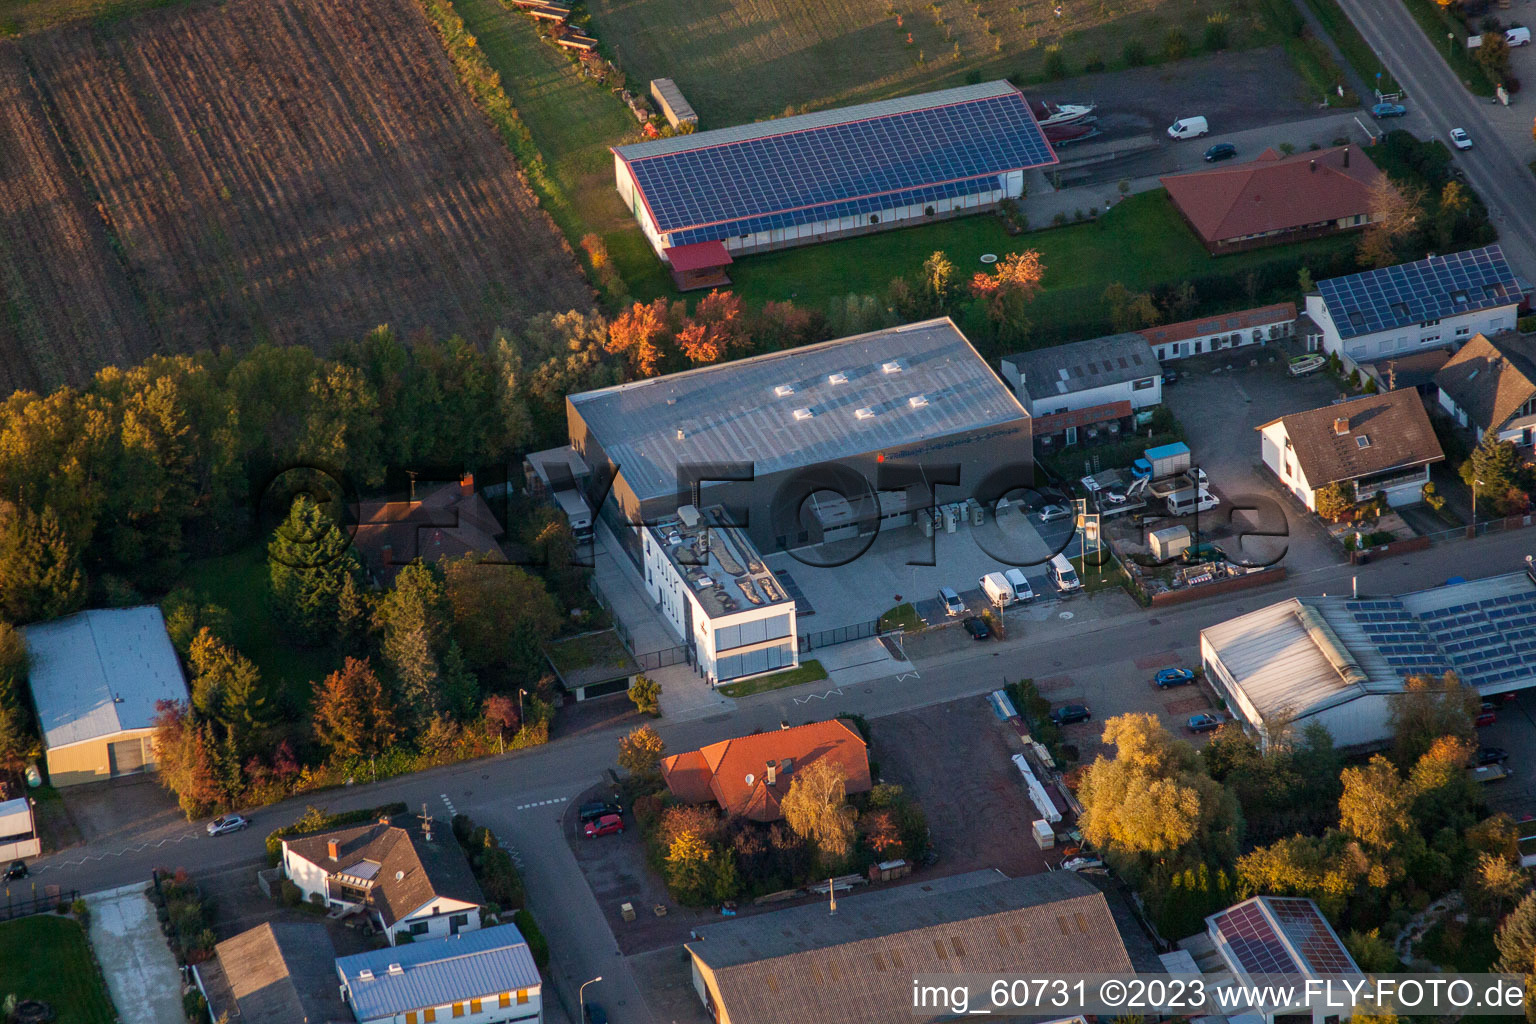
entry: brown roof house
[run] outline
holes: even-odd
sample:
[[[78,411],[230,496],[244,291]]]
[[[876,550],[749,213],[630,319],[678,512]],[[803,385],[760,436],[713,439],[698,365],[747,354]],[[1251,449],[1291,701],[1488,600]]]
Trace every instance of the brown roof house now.
[[[278,922],[265,923],[217,944],[214,958],[193,967],[196,983],[208,1001],[211,1018],[239,1024],[351,1024],[353,1016],[342,1001],[335,980],[335,950],[325,926],[318,922]]]
[[[1346,146],[1287,155],[1267,148],[1254,162],[1204,169],[1160,179],[1171,200],[1209,251],[1216,255],[1325,235],[1364,226],[1371,219],[1371,189],[1384,176],[1359,147]]]
[[[497,540],[505,530],[483,498],[475,490],[473,475],[465,475],[460,481],[443,484],[419,484],[412,487],[423,495],[403,501],[361,501],[353,541],[375,582],[389,586],[401,567],[419,558],[428,562],[475,553],[498,559],[506,558]]]
[[[1262,346],[1271,341],[1290,338],[1299,313],[1294,303],[1286,302],[1147,328],[1138,332],[1153,347],[1156,358],[1161,361],[1254,345]]]
[[[814,1021],[818,1024],[875,1024],[953,1020],[958,1016],[950,1006],[914,1007],[913,977],[924,976],[924,984],[943,984],[940,976],[954,974],[1014,976],[1087,973],[1130,974],[1136,969],[1104,894],[1078,873],[1058,871],[1012,879],[990,869],[839,899],[835,916],[821,903],[701,927],[687,945],[695,986],[713,1019],[731,1024],[780,1024],[787,1021]],[[972,1008],[986,1010],[985,995],[972,989]]]
[[[1341,483],[1356,501],[1365,501],[1384,491],[1392,507],[1420,502],[1423,484],[1429,481],[1429,466],[1444,458],[1419,394],[1413,389],[1398,389],[1282,417],[1260,426],[1262,460],[1309,510],[1316,511],[1315,492],[1331,483]]]
[[[404,828],[385,819],[375,823],[282,840],[282,866],[286,877],[312,902],[322,901],[338,912],[364,912],[374,919],[393,945],[402,934],[417,939],[444,937],[481,928],[484,898],[465,857],[447,825],[422,824],[412,818]]]
[[[1479,443],[1490,430],[1500,439],[1525,447],[1531,446],[1536,425],[1536,340],[1510,331],[1490,337],[1479,333],[1449,359],[1435,376],[1440,405],[1461,425],[1473,429]]]
[[[727,815],[739,815],[762,823],[781,819],[780,801],[789,789],[795,773],[820,760],[828,760],[843,770],[847,794],[867,792],[872,786],[866,745],[856,730],[842,719],[833,720],[730,739],[692,751],[667,757],[662,762],[663,777],[671,792],[683,802],[695,804],[717,802]]]

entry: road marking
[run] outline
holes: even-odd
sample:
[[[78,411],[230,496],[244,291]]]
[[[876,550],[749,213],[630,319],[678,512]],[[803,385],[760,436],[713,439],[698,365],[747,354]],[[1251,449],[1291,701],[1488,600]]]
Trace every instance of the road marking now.
[[[456,816],[457,813],[454,805],[446,793],[444,793],[439,795],[446,806],[451,816]]]
[[[200,833],[190,832],[177,837],[169,837],[161,840],[144,842],[118,850],[97,854],[92,854],[66,861],[53,862],[32,868],[32,873],[36,874],[52,869],[81,866],[92,861],[102,861],[110,857],[119,857],[153,848],[158,848],[199,838]]]
[[[813,700],[826,700],[831,695],[835,694],[841,697],[842,693],[841,688],[835,688],[820,694],[813,694],[803,697],[796,697],[792,699],[795,704],[803,704]]]
[[[554,798],[518,805],[515,809],[519,811],[539,807],[567,802],[569,798],[563,797]]]
[[[910,678],[920,679],[921,677],[920,673],[914,670],[910,672],[899,674],[895,677],[897,682],[903,681]]]

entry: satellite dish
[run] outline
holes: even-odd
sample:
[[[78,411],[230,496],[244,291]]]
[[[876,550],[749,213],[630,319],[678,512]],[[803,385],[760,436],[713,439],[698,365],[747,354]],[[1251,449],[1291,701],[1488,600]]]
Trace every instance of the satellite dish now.
[[[404,871],[396,871],[395,877],[397,882],[403,880],[404,876]]]
[[[754,784],[755,780],[755,776],[749,773],[745,777],[745,784],[750,787]]]

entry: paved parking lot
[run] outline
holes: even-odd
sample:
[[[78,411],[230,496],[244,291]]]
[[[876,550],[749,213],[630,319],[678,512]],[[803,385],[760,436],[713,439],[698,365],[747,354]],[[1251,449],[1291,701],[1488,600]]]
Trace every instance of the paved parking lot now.
[[[924,621],[937,622],[946,618],[936,594],[942,585],[958,591],[972,613],[990,607],[977,582],[982,575],[1020,564],[1037,595],[1050,595],[1044,569],[1051,555],[1065,547],[1073,533],[1069,519],[1041,525],[1037,516],[1011,511],[998,518],[989,514],[981,526],[959,525],[954,533],[937,532],[931,540],[915,527],[883,531],[864,552],[830,569],[808,564],[785,551],[765,557],[766,563],[779,575],[787,574],[815,613],[797,617],[801,634],[870,621],[899,604],[911,601]]]
[[[1327,405],[1341,394],[1337,381],[1325,371],[1294,379],[1285,373],[1287,351],[1278,345],[1250,351],[1240,350],[1207,358],[1175,361],[1181,380],[1164,390],[1164,402],[1184,426],[1194,460],[1208,472],[1212,489],[1225,503],[1201,525],[1203,530],[1220,531],[1229,521],[1228,512],[1252,495],[1278,504],[1285,514],[1288,536],[1283,563],[1293,574],[1340,563],[1344,557],[1319,523],[1282,489],[1272,474],[1262,466],[1257,427],[1283,415]],[[1257,562],[1269,555],[1272,541],[1256,540],[1222,545],[1234,556],[1242,554]],[[1220,544],[1218,531],[1210,536]],[[1257,357],[1259,365],[1248,366]]]
[[[1496,723],[1479,730],[1479,740],[1482,745],[1500,747],[1511,755],[1504,767],[1511,773],[1508,779],[1487,785],[1485,795],[1492,810],[1507,812],[1518,820],[1536,818],[1536,762],[1531,755],[1536,749],[1536,693],[1524,690],[1512,704],[1499,704]]]

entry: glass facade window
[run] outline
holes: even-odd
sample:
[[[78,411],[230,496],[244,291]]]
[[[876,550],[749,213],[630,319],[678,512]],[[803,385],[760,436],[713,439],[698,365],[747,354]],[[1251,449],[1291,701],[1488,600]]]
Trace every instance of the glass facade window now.
[[[717,659],[716,679],[720,682],[781,668],[793,666],[795,653],[792,645],[784,644]]]
[[[781,615],[716,628],[714,645],[716,652],[720,652],[790,636],[790,615],[786,613]]]

